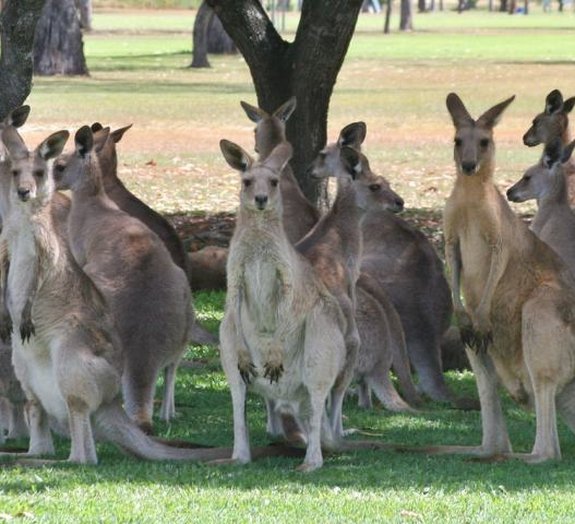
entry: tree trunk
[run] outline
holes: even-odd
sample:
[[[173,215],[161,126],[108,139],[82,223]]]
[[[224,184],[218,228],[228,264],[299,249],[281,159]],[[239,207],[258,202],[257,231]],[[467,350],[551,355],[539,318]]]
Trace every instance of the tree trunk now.
[[[32,53],[35,29],[43,8],[45,0],[4,0],[4,6],[0,18],[1,43],[0,66],[0,120],[4,119],[11,110],[22,105],[30,93],[33,73]]]
[[[88,31],[92,31],[92,0],[75,0],[76,6],[77,7],[80,19],[80,25],[82,30]]]
[[[84,55],[82,35],[75,0],[47,0],[36,29],[36,37],[34,47],[34,73],[38,75],[87,75],[88,71]]]
[[[209,22],[207,36],[208,34],[208,53],[217,54],[236,54],[237,49],[233,41],[225,30],[220,20],[217,16],[213,16]]]
[[[387,0],[385,19],[384,28],[384,34],[389,34],[390,30],[390,20],[392,12],[392,1],[394,0]]]
[[[401,0],[400,7],[400,22],[399,29],[402,31],[409,31],[413,30],[412,11],[411,0]]]
[[[427,10],[426,4],[426,0],[417,0],[418,6],[418,12],[421,13],[425,13]]]
[[[259,106],[270,113],[295,94],[297,101],[297,109],[287,123],[287,137],[295,149],[291,165],[306,196],[315,203],[320,192],[318,183],[305,175],[309,165],[326,142],[328,107],[333,88],[354,31],[362,0],[316,0],[303,2],[299,25],[293,43],[288,43],[278,34],[259,0],[206,0],[213,8],[245,59],[250,69],[256,92]]]
[[[193,31],[193,57],[190,67],[195,68],[207,68],[211,67],[207,56],[208,50],[208,30],[210,25],[210,21],[216,16],[212,8],[204,1],[200,6],[196,14]]]
[[[501,0],[500,2],[500,6],[499,11],[502,12],[506,12],[508,7],[508,0]]]

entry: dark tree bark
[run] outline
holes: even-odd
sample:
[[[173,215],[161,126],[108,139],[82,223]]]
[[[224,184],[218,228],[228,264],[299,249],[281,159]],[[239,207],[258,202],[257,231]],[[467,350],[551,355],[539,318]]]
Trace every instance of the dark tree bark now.
[[[389,34],[390,30],[390,22],[392,11],[393,0],[387,0],[384,27],[384,34]]]
[[[409,31],[413,30],[412,8],[411,4],[411,0],[401,0],[400,7],[400,22],[399,29],[402,31]]]
[[[30,92],[32,84],[33,66],[32,53],[35,29],[41,13],[45,0],[3,0],[4,7],[0,16],[1,47],[0,62],[0,119],[3,120],[11,110],[22,105]]]
[[[424,13],[427,11],[426,0],[417,0],[418,8],[418,12],[420,13]]]
[[[226,32],[221,22],[212,9],[204,0],[199,8],[195,19],[193,33],[193,58],[190,67],[196,68],[211,67],[208,58],[208,53],[219,54],[231,54],[237,52],[234,42]]]
[[[508,0],[500,0],[500,6],[499,11],[502,12],[506,12],[508,8]]]
[[[319,190],[318,183],[305,176],[308,167],[318,152],[326,143],[328,107],[333,88],[354,31],[362,0],[312,0],[303,2],[299,25],[293,42],[289,43],[281,38],[271,22],[259,0],[206,0],[212,6],[248,64],[254,84],[259,106],[270,113],[295,94],[297,101],[297,109],[287,123],[287,137],[294,147],[294,154],[291,165],[305,194],[313,201],[317,201]],[[238,105],[238,118],[242,116]]]
[[[87,75],[88,71],[83,50],[82,34],[75,0],[47,0],[36,29],[36,37],[34,47],[34,73],[38,75]]]

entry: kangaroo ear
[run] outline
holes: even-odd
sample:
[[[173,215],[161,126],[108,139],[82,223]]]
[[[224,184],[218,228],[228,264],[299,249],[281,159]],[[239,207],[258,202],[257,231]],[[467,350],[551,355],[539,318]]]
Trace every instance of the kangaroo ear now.
[[[82,157],[84,157],[92,151],[94,143],[93,133],[89,126],[85,125],[80,128],[76,133],[75,138],[75,144],[76,152]]]
[[[114,142],[114,143],[118,143],[122,138],[126,131],[127,132],[133,125],[133,123],[122,128],[115,130],[109,134]]]
[[[95,133],[103,129],[103,125],[99,122],[95,122],[91,125],[91,129],[93,133]]]
[[[93,134],[93,148],[96,153],[99,153],[103,148],[110,135],[110,128],[106,127]]]
[[[570,159],[572,154],[575,147],[575,140],[571,141],[568,145],[564,147],[561,156],[561,163],[565,163],[566,162]]]
[[[25,158],[28,154],[28,150],[22,138],[15,127],[10,126],[1,130],[1,141],[4,145],[8,154],[11,159],[18,159]]]
[[[337,142],[340,147],[346,146],[353,147],[359,150],[366,137],[367,129],[365,122],[359,121],[346,125],[340,132]]]
[[[47,160],[54,158],[61,154],[68,139],[70,134],[67,130],[62,130],[51,135],[40,144],[37,149],[38,154],[42,159]]]
[[[362,172],[363,168],[361,154],[355,149],[351,147],[345,146],[341,148],[340,157],[344,168],[354,181],[361,172]]]
[[[454,93],[449,93],[446,99],[446,105],[452,119],[454,126],[457,128],[464,125],[469,125],[474,123],[474,121],[465,107],[462,101],[458,95]]]
[[[244,110],[249,119],[253,122],[257,124],[264,118],[269,116],[268,113],[258,107],[251,105],[244,101],[240,101],[240,105]]]
[[[289,161],[292,157],[293,153],[293,148],[289,142],[282,142],[275,147],[270,154],[264,162],[266,166],[280,173],[281,173]]]
[[[248,171],[253,164],[253,159],[245,150],[238,145],[228,140],[222,139],[220,142],[220,148],[227,163],[234,169],[242,173]]]
[[[545,113],[549,115],[557,112],[562,110],[563,104],[563,97],[561,93],[558,89],[555,89],[549,93],[546,98],[545,105]]]
[[[546,168],[550,169],[552,166],[561,161],[562,150],[562,146],[561,139],[557,137],[545,145],[543,157],[543,164]]]
[[[5,121],[5,125],[10,126],[17,128],[21,127],[26,121],[29,115],[30,111],[30,106],[24,105],[13,110],[8,116]]]
[[[567,114],[572,110],[575,105],[575,97],[572,97],[564,101],[563,106],[563,111],[566,115]]]
[[[477,124],[491,128],[495,127],[499,122],[501,118],[502,114],[509,104],[515,99],[515,94],[509,98],[497,104],[491,108],[481,115],[477,121]]]
[[[273,115],[285,123],[289,118],[295,109],[297,104],[295,96],[293,96],[283,104],[277,109],[273,113]]]

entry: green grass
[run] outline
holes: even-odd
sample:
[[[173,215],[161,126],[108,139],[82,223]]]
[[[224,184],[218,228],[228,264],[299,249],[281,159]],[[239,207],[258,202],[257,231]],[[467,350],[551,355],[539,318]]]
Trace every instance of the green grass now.
[[[575,522],[574,491],[575,438],[561,425],[562,462],[530,467],[518,462],[479,464],[460,457],[428,457],[418,454],[366,451],[327,457],[324,469],[306,476],[293,471],[299,459],[269,459],[243,467],[144,463],[125,457],[109,445],[99,445],[99,467],[58,466],[34,469],[0,467],[0,521],[89,522]],[[441,240],[435,224],[426,223],[426,217],[438,217],[452,183],[452,127],[444,105],[447,92],[458,91],[474,116],[514,92],[518,96],[497,128],[498,165],[497,180],[505,188],[541,153],[524,147],[520,141],[534,114],[542,109],[545,94],[557,86],[573,97],[575,18],[572,13],[543,15],[535,4],[530,16],[511,16],[484,12],[415,14],[415,33],[381,35],[382,16],[362,15],[332,98],[329,119],[330,139],[349,121],[364,119],[368,125],[367,150],[373,169],[389,177],[410,208],[408,217],[420,218],[426,232]],[[256,101],[249,72],[241,56],[211,57],[211,70],[189,70],[194,11],[130,12],[96,10],[93,32],[84,37],[90,78],[36,78],[30,100],[32,114],[24,132],[28,141],[38,140],[60,127],[73,129],[97,119],[114,127],[135,123],[119,146],[121,176],[136,193],[162,212],[194,214],[233,210],[237,204],[237,179],[221,159],[217,144],[223,136],[251,148],[254,128],[239,106],[239,100]],[[158,424],[161,434],[219,445],[232,444],[231,403],[214,347],[193,347],[187,357],[202,361],[203,367],[180,369],[177,387],[178,418],[172,425]],[[478,444],[481,434],[479,413],[452,410],[430,402],[418,415],[394,415],[379,409],[366,413],[357,409],[351,397],[345,404],[346,427],[358,427],[389,442],[413,445],[450,443]],[[522,411],[504,397],[511,438],[517,452],[530,450],[535,427],[533,414]],[[196,295],[198,317],[215,332],[222,317],[223,293]],[[248,409],[253,445],[266,443],[264,408],[260,400],[251,396]],[[449,373],[448,381],[461,395],[476,396],[472,374]],[[288,15],[286,39],[292,38],[298,16]],[[66,458],[70,443],[58,440],[58,458]],[[529,205],[515,207],[520,211],[534,209]]]

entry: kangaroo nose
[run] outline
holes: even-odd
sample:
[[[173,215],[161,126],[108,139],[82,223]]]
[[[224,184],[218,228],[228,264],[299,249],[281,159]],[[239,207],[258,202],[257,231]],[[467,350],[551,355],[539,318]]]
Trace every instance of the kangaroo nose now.
[[[476,162],[468,161],[464,162],[462,162],[462,168],[465,174],[472,174],[475,172],[476,166]]]
[[[255,197],[255,201],[258,208],[260,209],[264,209],[266,204],[268,200],[268,196],[266,195],[256,195]]]
[[[516,196],[515,196],[513,188],[510,188],[506,193],[507,198],[509,201],[516,202]]]
[[[395,205],[398,212],[403,210],[404,206],[404,200],[400,197],[398,197],[395,201]]]
[[[26,201],[29,199],[30,195],[30,189],[24,188],[18,188],[17,193],[19,197],[22,201]]]

